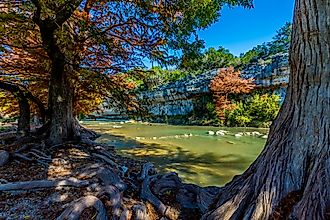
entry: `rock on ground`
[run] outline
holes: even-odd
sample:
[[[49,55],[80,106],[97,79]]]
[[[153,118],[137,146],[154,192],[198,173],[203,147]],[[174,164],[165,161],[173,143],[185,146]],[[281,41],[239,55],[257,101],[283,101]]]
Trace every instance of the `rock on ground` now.
[[[0,167],[3,166],[8,162],[9,158],[9,153],[7,151],[1,150],[0,151]]]

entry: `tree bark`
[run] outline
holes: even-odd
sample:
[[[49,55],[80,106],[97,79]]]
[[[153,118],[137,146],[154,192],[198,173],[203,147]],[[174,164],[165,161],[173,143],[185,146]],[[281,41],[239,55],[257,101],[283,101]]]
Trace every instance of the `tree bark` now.
[[[18,86],[11,83],[0,81],[0,89],[8,91],[12,93],[15,97],[19,105],[19,110],[18,129],[18,133],[22,132],[22,133],[26,134],[30,132],[30,107],[27,96],[28,93],[24,91]]]
[[[329,127],[330,89],[330,0],[296,0],[294,17],[293,32],[290,53],[290,61],[291,73],[287,96],[280,112],[271,129],[265,148],[261,154],[245,173],[235,178],[223,188],[217,197],[213,207],[204,215],[203,219],[304,219],[325,219],[329,217],[330,194],[330,131]]]
[[[28,99],[26,97],[23,92],[19,92],[19,97],[17,97],[18,103],[19,101],[20,116],[18,120],[18,132],[22,132],[24,134],[28,134],[30,131],[30,107]]]
[[[77,139],[78,135],[76,128],[76,120],[73,114],[73,90],[68,79],[67,72],[64,71],[64,68],[59,70],[57,66],[55,66],[59,64],[54,63],[54,71],[55,73],[51,75],[49,90],[49,97],[50,123],[51,121],[50,129],[49,142],[52,144],[59,144],[65,141]]]

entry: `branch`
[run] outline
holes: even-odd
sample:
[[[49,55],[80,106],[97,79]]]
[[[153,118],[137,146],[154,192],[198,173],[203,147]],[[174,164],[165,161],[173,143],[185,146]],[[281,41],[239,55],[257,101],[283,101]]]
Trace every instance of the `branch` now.
[[[56,17],[54,21],[55,24],[60,26],[69,19],[78,6],[82,3],[82,0],[70,0],[66,1],[62,8],[56,15]]]
[[[71,16],[76,8],[81,4],[82,0],[69,0],[65,1],[65,2],[60,10],[56,13],[55,18],[56,19],[52,19],[48,18],[44,20],[41,19],[41,12],[42,8],[41,4],[39,0],[31,0],[34,5],[35,5],[36,9],[36,10],[33,17],[33,21],[41,28],[41,27],[48,30],[49,31],[53,31],[67,21]]]
[[[34,5],[35,5],[36,9],[36,10],[33,16],[33,20],[39,27],[41,24],[41,17],[40,19],[41,13],[41,5],[39,1],[40,0],[31,0]]]

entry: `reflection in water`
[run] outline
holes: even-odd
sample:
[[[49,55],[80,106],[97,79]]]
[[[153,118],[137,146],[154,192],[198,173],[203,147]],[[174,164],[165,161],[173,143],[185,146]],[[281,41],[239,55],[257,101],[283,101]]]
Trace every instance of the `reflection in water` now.
[[[212,136],[207,134],[207,131],[216,131],[220,128],[213,127],[183,126],[156,125],[132,124],[119,124],[103,122],[84,122],[84,125],[99,132],[101,136],[97,141],[109,144],[116,147],[122,154],[136,158],[150,161],[154,163],[160,171],[176,171],[183,180],[201,185],[222,185],[231,180],[233,176],[241,173],[247,168],[260,152],[266,140],[257,137],[246,136],[238,138],[234,137],[234,134],[243,130],[239,128],[221,128],[230,132],[230,134],[223,136]],[[259,133],[267,133],[266,129],[258,129]],[[256,129],[244,129],[248,132],[256,130]]]

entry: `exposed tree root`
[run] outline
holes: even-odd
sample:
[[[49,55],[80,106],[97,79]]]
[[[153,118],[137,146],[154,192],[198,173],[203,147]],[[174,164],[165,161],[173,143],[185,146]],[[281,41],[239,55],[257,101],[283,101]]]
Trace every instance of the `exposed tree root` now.
[[[88,140],[94,140],[96,139],[101,136],[94,131],[89,129],[88,129],[84,127],[80,124],[77,121],[77,125],[80,135],[81,139]]]
[[[150,175],[154,175],[156,172],[154,165],[152,163],[148,162],[149,163],[145,163],[142,168],[140,179],[143,180],[148,176]]]
[[[0,192],[18,190],[18,191],[35,190],[54,188],[58,186],[80,187],[79,191],[82,192],[82,197],[68,204],[68,206],[57,219],[78,219],[86,208],[94,207],[97,211],[97,219],[107,219],[105,208],[111,214],[110,219],[126,220],[131,219],[148,219],[152,220],[159,219],[179,219],[180,212],[183,210],[194,210],[193,215],[200,210],[199,216],[206,211],[212,200],[211,198],[219,191],[212,188],[203,188],[190,184],[183,184],[178,176],[174,173],[158,174],[153,164],[149,162],[145,163],[131,160],[127,163],[127,159],[116,154],[112,147],[97,143],[88,139],[84,139],[80,142],[66,143],[46,149],[42,147],[45,145],[34,137],[29,139],[21,139],[15,142],[15,149],[11,155],[14,158],[42,164],[47,167],[51,166],[60,168],[65,164],[69,166],[69,170],[68,175],[76,177],[62,180],[39,180],[24,182],[20,182],[6,183],[4,180],[0,186]],[[76,151],[84,155],[78,158],[85,167],[82,166],[72,169],[70,163],[76,163]],[[60,156],[53,153],[57,151],[61,152]],[[68,158],[62,157],[67,154],[71,154]],[[189,217],[184,218],[180,215],[180,219],[189,219]],[[63,160],[63,162],[56,162],[59,160]],[[55,156],[50,157],[50,153]],[[103,204],[100,199],[105,203]]]
[[[118,169],[118,164],[117,164],[112,160],[106,156],[99,154],[95,153],[91,154],[95,157],[96,157],[102,160],[108,164],[113,166],[113,167]]]
[[[75,187],[84,187],[90,184],[89,181],[83,180],[79,180],[75,178],[67,178],[69,179],[59,180],[38,180],[21,182],[17,182],[2,184],[0,184],[0,191],[4,191],[23,190],[31,190],[49,188],[64,186]]]
[[[17,158],[31,162],[35,162],[40,164],[46,167],[48,166],[48,163],[45,162],[41,160],[37,159],[33,159],[24,154],[18,153],[14,153],[11,155],[15,158]]]
[[[11,132],[6,132],[0,133],[0,143],[3,142],[5,142],[11,139],[13,139],[17,137],[17,135],[16,131],[9,131]]]
[[[42,156],[36,153],[32,150],[25,155],[31,155],[37,157],[35,158],[39,158],[36,160],[41,160],[48,161],[48,162],[52,161],[51,157],[47,156]]]
[[[120,191],[124,191],[126,189],[126,185],[118,175],[111,170],[109,169],[103,168],[102,170],[101,168],[97,175],[99,179],[101,179],[103,183],[105,186],[112,185],[119,189]]]
[[[96,219],[99,220],[107,220],[108,218],[105,207],[104,206],[101,200],[94,196],[87,196],[76,200],[71,203],[62,213],[57,219],[58,220],[79,220],[80,216],[85,209],[90,207],[94,207],[97,211],[97,214]]]
[[[19,137],[15,142],[7,146],[5,146],[9,149],[16,148],[14,149],[19,148],[26,144],[29,144],[36,141],[40,140],[40,137],[38,136],[22,136],[24,137]]]
[[[148,214],[147,215],[147,210],[146,206],[142,203],[140,203],[133,206],[133,219],[136,220],[150,220],[150,218]]]
[[[38,154],[38,156],[42,159],[48,160],[52,160],[51,156],[48,155],[43,152],[40,151],[34,148],[30,150],[32,151],[30,152],[33,152],[37,154]]]
[[[108,204],[110,205],[112,214],[112,219],[119,219],[121,215],[122,199],[122,195],[120,191],[119,191],[117,187],[111,185],[107,185],[109,186],[104,187],[100,193],[96,196],[100,197],[104,195],[106,195],[108,198]]]
[[[24,145],[14,152],[16,153],[20,153],[27,150],[31,149],[34,145],[35,144],[26,144]]]
[[[158,211],[161,216],[164,216],[170,219],[176,219],[178,218],[178,214],[176,210],[171,208],[167,206],[152,193],[150,189],[150,184],[153,180],[153,179],[157,178],[157,175],[153,175],[155,176],[149,176],[145,178],[142,185],[141,194],[141,198],[146,200],[150,202],[151,204],[155,206],[156,210]]]

